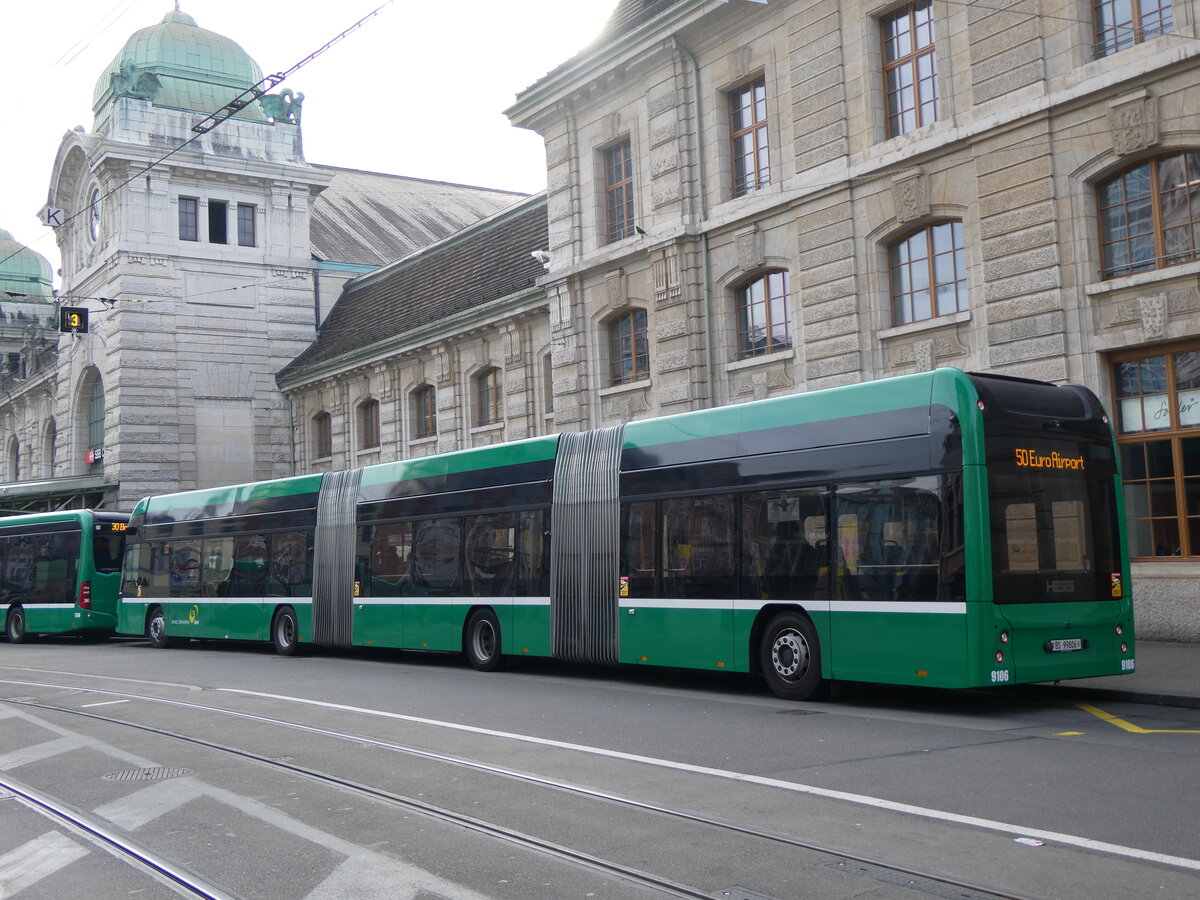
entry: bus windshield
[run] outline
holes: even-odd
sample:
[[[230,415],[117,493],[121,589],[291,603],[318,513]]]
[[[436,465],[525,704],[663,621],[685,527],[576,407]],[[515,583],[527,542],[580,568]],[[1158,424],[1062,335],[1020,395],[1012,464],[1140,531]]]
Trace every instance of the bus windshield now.
[[[1119,599],[1123,593],[1115,509],[1114,464],[1111,446],[1055,438],[989,440],[989,490],[994,600],[999,603],[1064,602]]]

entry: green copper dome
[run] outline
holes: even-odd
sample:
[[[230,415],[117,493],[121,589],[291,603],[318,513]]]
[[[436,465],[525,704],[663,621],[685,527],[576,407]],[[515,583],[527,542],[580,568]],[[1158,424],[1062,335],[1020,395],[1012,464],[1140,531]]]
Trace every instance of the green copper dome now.
[[[53,301],[51,268],[49,262],[39,254],[16,241],[8,231],[0,229],[0,292],[25,295],[24,299]],[[7,293],[0,293],[0,300],[10,299]]]
[[[190,15],[176,9],[167,13],[159,24],[135,32],[98,79],[94,93],[93,110],[97,117],[108,102],[119,96],[130,96],[150,100],[155,106],[209,114],[222,107],[240,93],[262,79],[261,69],[236,42],[198,26]],[[259,104],[251,104],[238,113],[238,118],[266,121]]]

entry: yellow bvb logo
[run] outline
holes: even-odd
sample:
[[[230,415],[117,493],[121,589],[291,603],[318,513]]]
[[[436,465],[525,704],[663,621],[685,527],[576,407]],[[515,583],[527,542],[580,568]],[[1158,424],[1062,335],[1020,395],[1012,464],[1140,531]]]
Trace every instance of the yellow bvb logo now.
[[[193,605],[190,609],[188,615],[188,620],[189,624],[196,624],[199,616],[199,609],[197,605]]]

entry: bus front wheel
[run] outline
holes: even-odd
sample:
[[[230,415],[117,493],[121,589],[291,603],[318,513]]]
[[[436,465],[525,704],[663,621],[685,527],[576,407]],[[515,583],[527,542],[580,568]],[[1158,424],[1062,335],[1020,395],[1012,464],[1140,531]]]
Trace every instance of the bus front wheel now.
[[[25,614],[23,608],[15,605],[9,612],[6,621],[6,634],[9,643],[18,644],[26,642],[27,637]]]
[[[760,661],[764,676],[773,693],[780,698],[790,700],[805,700],[812,696],[821,684],[821,667],[819,643],[815,627],[807,617],[798,613],[788,612],[775,616],[768,625],[763,635],[760,647]]]
[[[153,648],[160,649],[170,646],[170,640],[167,635],[165,615],[161,607],[154,606],[148,614],[146,625],[146,636]]]
[[[272,628],[272,641],[277,654],[283,656],[291,656],[296,654],[298,646],[298,621],[294,609],[289,606],[284,606],[276,614]]]
[[[488,672],[497,670],[503,666],[503,661],[500,625],[493,611],[489,609],[479,609],[471,616],[467,624],[465,646],[466,655],[471,666],[478,671]]]

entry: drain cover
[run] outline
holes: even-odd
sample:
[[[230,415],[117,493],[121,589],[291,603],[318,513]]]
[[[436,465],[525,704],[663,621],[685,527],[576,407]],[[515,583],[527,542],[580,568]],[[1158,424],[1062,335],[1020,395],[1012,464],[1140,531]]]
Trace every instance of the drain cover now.
[[[191,769],[177,767],[157,767],[151,768],[128,770],[108,773],[102,776],[103,780],[122,782],[129,782],[152,781],[185,776],[193,773]]]

